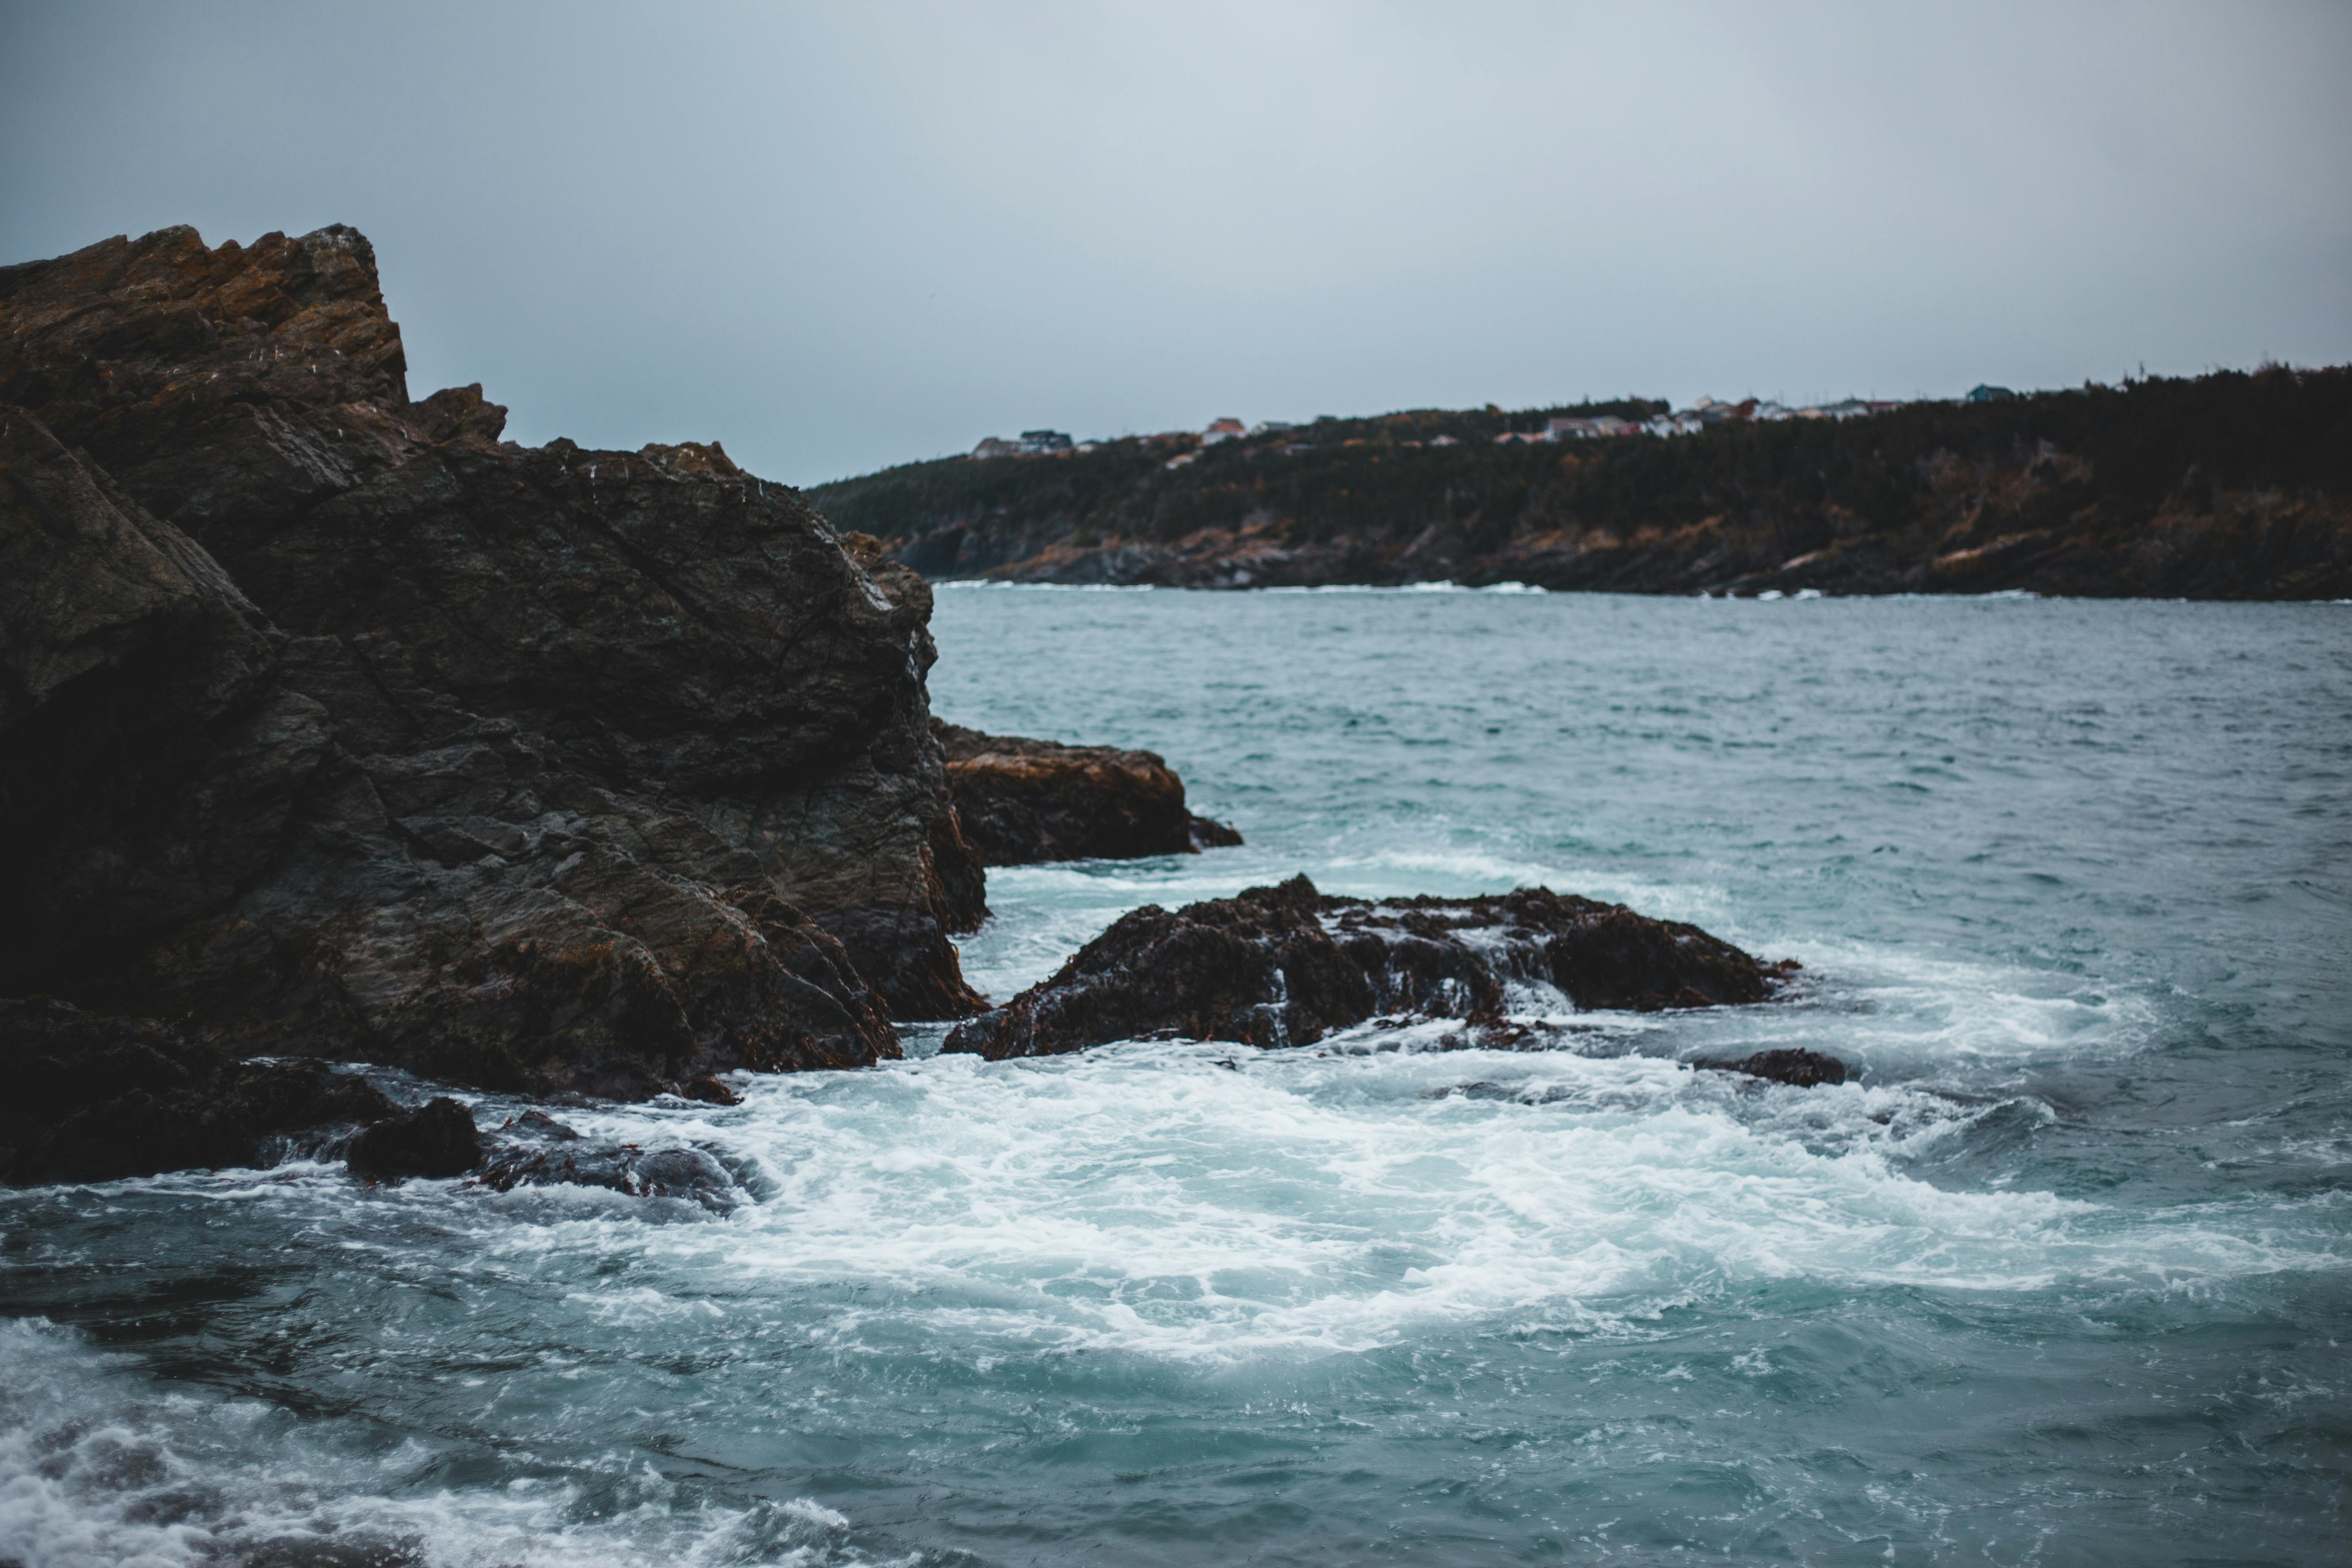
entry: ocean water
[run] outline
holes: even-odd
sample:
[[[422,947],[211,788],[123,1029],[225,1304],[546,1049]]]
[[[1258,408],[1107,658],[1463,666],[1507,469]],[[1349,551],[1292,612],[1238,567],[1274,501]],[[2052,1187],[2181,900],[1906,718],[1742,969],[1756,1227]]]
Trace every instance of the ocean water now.
[[[1040,977],[1115,916],[1306,871],[1328,891],[1478,893],[1537,881],[1685,920],[1805,971],[1795,996],[1759,1009],[1579,1017],[1566,1050],[1439,1051],[1430,1032],[1349,1036],[1294,1052],[1160,1041],[1010,1065],[934,1056],[940,1029],[908,1027],[910,1059],[870,1071],[756,1079],[740,1108],[668,1104],[567,1115],[585,1131],[711,1148],[742,1184],[732,1213],[569,1189],[491,1194],[452,1181],[369,1190],[313,1164],[0,1194],[0,1563],[449,1564],[2343,1563],[2352,1520],[2352,607],[1936,599],[1725,601],[1417,591],[1237,595],[945,588],[934,706],[979,728],[1160,749],[1248,845],[1200,857],[997,871],[967,972],[1000,996]],[[1687,1059],[1785,1044],[1828,1051],[1864,1069],[1859,1083],[1802,1091],[1689,1070]]]

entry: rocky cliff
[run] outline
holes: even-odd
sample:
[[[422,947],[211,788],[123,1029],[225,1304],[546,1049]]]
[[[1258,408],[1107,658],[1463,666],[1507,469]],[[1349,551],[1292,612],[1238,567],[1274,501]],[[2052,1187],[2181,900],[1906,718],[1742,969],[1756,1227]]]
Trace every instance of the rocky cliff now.
[[[51,994],[102,1014],[154,1016],[210,1049],[375,1060],[481,1087],[644,1095],[714,1068],[851,1066],[898,1054],[889,1017],[960,1016],[976,1006],[947,934],[982,917],[982,871],[958,830],[927,705],[929,591],[917,574],[834,529],[794,491],[741,472],[715,444],[593,452],[562,440],[530,450],[499,440],[505,411],[470,386],[413,401],[367,240],[339,227],[210,248],[184,227],[0,270],[0,995]]]
[[[1634,592],[1979,593],[2014,588],[2052,595],[2303,599],[2352,596],[2352,367],[2152,380],[1982,404],[1918,404],[1866,418],[1727,424],[1688,436],[1498,445],[1496,434],[1541,427],[1540,416],[1429,410],[1315,424],[1198,448],[1162,439],[1121,439],[1074,455],[919,463],[817,489],[811,498],[843,523],[881,536],[898,557],[931,577],[1229,588],[1438,581]]]

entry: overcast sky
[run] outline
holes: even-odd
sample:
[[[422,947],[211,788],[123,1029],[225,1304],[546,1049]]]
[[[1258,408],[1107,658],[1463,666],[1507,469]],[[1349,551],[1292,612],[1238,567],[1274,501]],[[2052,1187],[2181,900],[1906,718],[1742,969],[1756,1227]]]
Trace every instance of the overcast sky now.
[[[1044,425],[1091,436],[1420,406],[1530,406],[1597,395],[1952,395],[1982,380],[2034,388],[2227,366],[2352,361],[2352,5],[70,5],[0,0],[0,261],[189,222],[211,243],[348,221],[373,237],[415,394],[478,379],[528,443],[562,435],[602,447],[714,437],[755,471],[811,484]]]

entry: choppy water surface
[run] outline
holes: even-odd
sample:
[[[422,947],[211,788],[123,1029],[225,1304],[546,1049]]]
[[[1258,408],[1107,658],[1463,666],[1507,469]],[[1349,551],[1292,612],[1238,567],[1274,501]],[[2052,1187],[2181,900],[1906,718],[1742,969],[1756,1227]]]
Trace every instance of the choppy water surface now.
[[[368,1191],[312,1165],[0,1194],[0,1562],[1181,1563],[2343,1562],[2352,1422],[2352,608],[1990,601],[1717,602],[1421,592],[1231,595],[949,589],[940,594],[936,707],[979,728],[1156,747],[1250,843],[1198,858],[999,871],[967,968],[999,995],[1040,977],[1116,914],[1306,871],[1334,892],[1497,891],[1525,881],[1621,900],[1808,966],[1793,1004],[1669,1016],[1584,1016],[1576,1050],[1537,1054],[1143,1044],[1001,1067],[956,1057],[756,1082],[741,1108],[634,1107],[572,1117],[586,1130],[705,1143],[740,1172],[747,1201],[730,1215],[578,1190],[489,1194],[448,1182]],[[1787,1043],[1828,1050],[1866,1069],[1860,1084],[1803,1092],[1688,1071],[1678,1059]]]

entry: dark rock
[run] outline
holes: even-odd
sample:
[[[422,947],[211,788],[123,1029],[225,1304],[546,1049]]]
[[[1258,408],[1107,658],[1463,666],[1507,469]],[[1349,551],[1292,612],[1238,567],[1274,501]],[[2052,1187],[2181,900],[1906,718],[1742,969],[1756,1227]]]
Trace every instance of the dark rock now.
[[[740,1201],[740,1190],[723,1164],[703,1150],[683,1145],[649,1151],[635,1144],[584,1142],[555,1147],[515,1148],[492,1158],[478,1178],[483,1185],[501,1193],[526,1186],[570,1184],[601,1187],[635,1196],[682,1198],[714,1212],[727,1212]]]
[[[1580,1008],[1658,1009],[1763,1001],[1781,972],[1692,926],[1647,919],[1624,908],[1534,888],[1496,897],[1370,901],[1325,896],[1303,877],[1171,912],[1152,905],[1125,915],[1045,981],[999,1009],[957,1026],[942,1048],[997,1058],[1063,1053],[1117,1039],[1167,1034],[1270,1047],[1303,1045],[1383,1013],[1398,1019],[1454,1017],[1499,1023],[1511,983],[1554,986]]]
[[[1807,1049],[1784,1047],[1762,1051],[1735,1061],[1701,1061],[1692,1064],[1700,1068],[1734,1072],[1801,1088],[1843,1084],[1856,1074],[1845,1063],[1830,1056]]]
[[[934,719],[931,725],[945,752],[948,775],[965,840],[985,865],[1002,866],[1094,858],[1126,858],[1187,853],[1243,842],[1234,828],[1188,812],[1182,779],[1156,752],[994,736]]]
[[[1243,836],[1237,829],[1218,821],[1188,813],[1187,829],[1190,848],[1194,853],[1211,848],[1239,847],[1244,843]]]
[[[91,1014],[55,1000],[0,1001],[0,1060],[9,1067],[8,1094],[0,1098],[0,1179],[17,1184],[109,1180],[182,1169],[266,1165],[305,1134],[320,1143],[337,1128],[393,1114],[397,1108],[366,1081],[312,1062],[242,1062],[165,1023]]]
[[[1486,1080],[1475,1080],[1457,1084],[1439,1086],[1419,1091],[1417,1098],[1424,1100],[1440,1100],[1454,1098],[1486,1100],[1517,1100],[1526,1098],[1526,1087],[1504,1085]]]
[[[947,935],[984,915],[981,865],[961,837],[927,704],[929,588],[866,540],[838,534],[793,490],[741,472],[715,444],[610,452],[499,443],[504,412],[471,386],[409,401],[398,331],[384,310],[366,239],[339,227],[209,249],[187,228],[0,269],[0,994],[44,992],[117,1013],[170,1017],[228,1052],[373,1060],[486,1089],[642,1098],[706,1072],[865,1065],[899,1053],[888,1016],[955,1017],[977,1006]]]
[[[410,1176],[442,1178],[462,1174],[482,1162],[482,1145],[469,1108],[449,1097],[437,1097],[425,1105],[370,1124],[350,1142],[346,1159],[352,1173],[375,1181],[390,1181]]]
[[[715,1076],[705,1074],[689,1081],[679,1090],[683,1097],[688,1100],[725,1106],[741,1104],[741,1096]]]
[[[152,519],[25,413],[0,408],[0,973],[40,976],[79,952],[206,913],[228,902],[269,858],[329,742],[320,704],[278,687],[275,671],[284,639],[186,535]]]
[[[577,1141],[582,1136],[577,1131],[540,1110],[532,1110],[509,1119],[501,1127],[500,1132],[555,1142]]]

